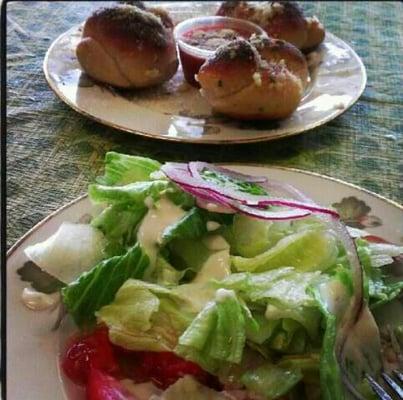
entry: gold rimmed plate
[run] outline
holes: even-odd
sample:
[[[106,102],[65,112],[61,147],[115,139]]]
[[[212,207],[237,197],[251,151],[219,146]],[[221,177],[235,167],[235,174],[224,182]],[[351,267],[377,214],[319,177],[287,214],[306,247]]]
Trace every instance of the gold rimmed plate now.
[[[366,82],[366,72],[362,61],[350,46],[331,33],[327,33],[325,41],[310,58],[318,60],[310,69],[311,81],[297,110],[289,117],[281,121],[239,121],[214,115],[206,101],[202,98],[198,90],[185,82],[181,68],[171,80],[158,87],[140,90],[119,90],[96,83],[82,72],[75,54],[75,49],[80,39],[82,26],[74,26],[55,40],[46,54],[43,67],[46,78],[50,86],[59,98],[79,113],[100,123],[123,131],[148,137],[171,141],[182,142],[216,144],[245,143],[273,140],[298,134],[322,125],[337,117],[354,104],[363,92]],[[213,15],[218,8],[219,2],[188,2],[181,4],[177,2],[158,3],[166,7],[176,23],[191,16]]]

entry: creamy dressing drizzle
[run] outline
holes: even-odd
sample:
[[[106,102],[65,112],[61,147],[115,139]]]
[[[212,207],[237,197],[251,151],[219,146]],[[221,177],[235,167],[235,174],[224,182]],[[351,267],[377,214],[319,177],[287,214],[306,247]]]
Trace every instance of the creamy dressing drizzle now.
[[[155,206],[149,209],[140,226],[137,235],[138,241],[150,259],[150,272],[154,268],[158,251],[158,246],[161,242],[162,236],[165,229],[176,222],[185,215],[186,212],[181,208],[163,196],[155,205]]]
[[[226,250],[221,250],[214,253],[208,258],[197,275],[192,282],[195,283],[206,283],[212,279],[221,280],[230,275],[230,258],[229,249],[224,249]]]
[[[21,295],[21,299],[24,305],[28,308],[35,311],[40,311],[53,309],[60,301],[60,294],[58,293],[51,294],[47,294],[39,292],[32,288],[26,287],[23,291]]]

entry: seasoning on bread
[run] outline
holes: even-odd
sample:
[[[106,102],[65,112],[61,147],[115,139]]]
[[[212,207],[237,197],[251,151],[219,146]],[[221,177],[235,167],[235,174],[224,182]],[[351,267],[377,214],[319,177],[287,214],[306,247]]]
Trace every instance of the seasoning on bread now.
[[[260,56],[259,52],[247,40],[239,39],[218,48],[214,55],[203,64],[196,78],[201,86],[201,93],[211,105],[214,111],[239,119],[280,119],[289,116],[297,107],[301,99],[303,91],[303,85],[300,78],[290,72],[283,60],[279,62],[268,62]]]
[[[269,63],[277,63],[284,62],[288,70],[301,79],[304,89],[308,83],[309,75],[308,64],[303,54],[298,48],[283,40],[266,37],[262,35],[252,35],[249,41],[258,51],[261,57]]]
[[[171,78],[176,72],[178,65],[176,50],[171,26],[167,26],[169,16],[164,14],[164,20],[154,13],[133,5],[117,5],[97,10],[85,21],[82,38],[77,47],[76,52],[78,60],[86,73],[98,81],[122,88],[142,88],[157,85]]]
[[[223,1],[217,12],[217,15],[227,16],[241,19],[245,19],[255,23],[262,27],[268,34],[271,37],[284,40],[292,44],[302,50],[307,50],[318,46],[324,39],[325,35],[325,31],[323,26],[316,17],[310,17],[306,18],[302,10],[295,2],[287,1],[262,2],[256,5],[252,5],[245,1],[231,1]]]

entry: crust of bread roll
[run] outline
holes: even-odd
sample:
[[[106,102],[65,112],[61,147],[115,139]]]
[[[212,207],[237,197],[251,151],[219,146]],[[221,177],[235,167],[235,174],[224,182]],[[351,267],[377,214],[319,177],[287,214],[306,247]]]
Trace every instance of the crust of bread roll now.
[[[262,2],[256,5],[252,5],[245,1],[224,1],[218,10],[217,15],[227,16],[236,18],[245,19],[255,23],[260,26],[267,32],[270,37],[283,40],[290,43],[300,49],[310,49],[317,46],[323,41],[325,32],[323,25],[315,17],[311,18],[305,18],[303,11],[294,1]]]
[[[256,49],[247,41],[241,39],[220,47],[212,58],[206,61],[202,66],[197,76],[201,87],[201,92],[215,112],[239,119],[278,119],[287,117],[297,108],[302,96],[303,89],[301,80],[287,69],[285,65],[280,63],[269,63],[262,59]]]
[[[308,83],[309,73],[307,62],[302,52],[296,47],[291,44],[279,39],[275,39],[254,35],[249,40],[252,45],[256,48],[263,59],[270,63],[279,63],[284,62],[288,70],[301,79],[304,89]]]
[[[85,72],[96,80],[123,88],[141,88],[159,84],[171,78],[177,70],[178,62],[172,30],[164,26],[160,18],[151,13],[134,6],[126,5],[98,9],[85,23],[83,30],[82,39],[77,48],[76,55]]]
[[[323,24],[315,17],[306,17],[307,29],[307,39],[304,44],[302,48],[305,52],[315,48],[322,43],[325,38],[325,30]]]

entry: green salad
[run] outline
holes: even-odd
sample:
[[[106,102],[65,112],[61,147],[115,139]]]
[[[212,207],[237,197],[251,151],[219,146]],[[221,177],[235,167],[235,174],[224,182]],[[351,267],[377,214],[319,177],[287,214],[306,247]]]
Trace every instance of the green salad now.
[[[113,348],[124,349],[126,354],[171,353],[184,362],[181,372],[165,386],[152,379],[155,388],[142,397],[134,387],[142,382],[134,376],[118,376],[112,371],[102,370],[122,384],[122,399],[313,399],[336,400],[354,398],[371,399],[372,395],[364,377],[366,373],[376,376],[382,368],[380,335],[371,311],[400,296],[403,282],[384,269],[403,253],[403,247],[367,240],[365,232],[346,228],[335,210],[320,206],[290,185],[263,177],[248,176],[207,163],[161,163],[151,159],[110,152],[106,154],[105,175],[89,186],[88,195],[94,207],[89,224],[64,223],[52,237],[25,250],[28,257],[42,269],[60,281],[63,306],[82,334],[89,334],[98,327],[103,327]],[[198,378],[189,365],[209,376],[209,380]],[[87,398],[96,399],[89,394],[94,386],[87,384]]]

